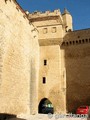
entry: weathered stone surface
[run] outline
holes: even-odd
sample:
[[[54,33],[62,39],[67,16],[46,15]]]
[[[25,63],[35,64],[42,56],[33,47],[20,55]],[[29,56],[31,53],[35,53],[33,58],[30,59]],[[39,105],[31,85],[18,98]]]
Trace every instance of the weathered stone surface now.
[[[29,24],[29,20],[28,19],[23,17],[23,14],[20,9],[19,12],[16,8],[16,4],[12,1],[7,1],[7,3],[6,4],[4,0],[1,0],[0,7],[0,52],[0,104],[0,111],[1,113],[24,114],[30,114],[31,111],[29,110],[31,109],[30,104],[32,100],[32,96],[35,96],[35,102],[36,103],[32,102],[36,107],[37,103],[37,93],[30,94],[32,82],[32,80],[34,81],[34,85],[38,86],[37,85],[38,77],[38,68],[39,48],[37,30],[34,30],[32,33],[32,29],[34,29],[34,26],[31,24]],[[37,88],[34,89],[37,91]],[[32,65],[33,63],[33,67],[32,69]]]
[[[32,14],[27,13],[27,17],[23,9],[17,4],[15,0],[6,0],[8,1],[1,0],[0,7],[0,65],[0,113],[8,113],[15,114],[19,116],[29,115],[38,113],[39,105],[40,101],[44,98],[46,98],[50,100],[54,107],[54,112],[57,113],[75,112],[76,108],[81,105],[90,105],[89,98],[90,95],[88,91],[90,91],[90,73],[89,75],[90,69],[90,29],[85,30],[73,31],[72,20],[72,16],[68,13],[61,14],[59,10],[56,10],[53,12],[46,11],[45,13],[36,12]],[[46,84],[43,83],[43,77],[47,78],[46,79]],[[44,60],[46,60],[48,64],[44,65]]]
[[[72,19],[71,15],[67,13],[63,14],[60,13],[60,11],[55,12],[49,12],[49,10],[47,15],[47,12],[43,13],[36,12],[32,14],[29,14],[29,18],[31,22],[32,21],[34,25],[36,25],[39,32],[39,36],[40,54],[40,60],[39,81],[39,93],[38,91],[39,97],[39,102],[44,98],[48,98],[52,103],[54,107],[54,109],[56,113],[75,112],[77,107],[81,105],[90,105],[89,98],[90,94],[88,93],[89,89],[90,81],[89,82],[90,76],[89,74],[90,70],[90,63],[89,65],[90,59],[90,29],[82,30],[72,31],[73,28],[72,23]],[[43,77],[46,77],[46,84],[43,84]],[[45,67],[44,64],[44,60],[47,60],[47,64]],[[53,16],[52,18],[50,17]]]

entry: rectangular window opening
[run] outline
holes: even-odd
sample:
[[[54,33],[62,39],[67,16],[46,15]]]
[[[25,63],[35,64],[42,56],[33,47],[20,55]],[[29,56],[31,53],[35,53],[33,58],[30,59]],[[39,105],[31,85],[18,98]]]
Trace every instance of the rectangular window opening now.
[[[52,33],[55,33],[57,31],[56,28],[57,27],[52,27]]]
[[[47,60],[44,60],[44,65],[47,65]]]
[[[43,84],[47,83],[46,82],[46,77],[43,77]]]
[[[46,28],[45,29],[44,27],[43,32],[45,35],[48,31],[48,29]]]

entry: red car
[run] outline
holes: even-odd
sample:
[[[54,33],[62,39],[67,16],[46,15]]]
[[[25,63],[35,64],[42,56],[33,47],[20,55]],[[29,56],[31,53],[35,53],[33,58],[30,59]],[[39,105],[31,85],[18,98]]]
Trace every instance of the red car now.
[[[76,114],[89,114],[90,109],[89,106],[81,106],[76,110]]]

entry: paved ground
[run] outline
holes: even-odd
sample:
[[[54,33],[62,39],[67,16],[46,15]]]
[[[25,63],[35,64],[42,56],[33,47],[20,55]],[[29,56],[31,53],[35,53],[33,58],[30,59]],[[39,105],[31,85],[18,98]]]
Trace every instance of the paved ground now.
[[[32,115],[27,117],[26,120],[90,120],[90,118],[80,117],[82,118],[78,118],[68,117],[70,116],[66,117],[62,117],[58,115],[54,115],[52,116],[48,115],[50,116],[43,114],[45,115],[41,114],[37,114],[39,115]]]
[[[52,115],[39,114],[37,115],[32,115],[24,117],[25,119],[20,118],[16,118],[6,119],[4,120],[90,120],[90,118],[86,118],[82,116],[81,118],[77,118],[68,116],[64,116],[64,117],[60,115],[54,115],[56,114]],[[2,120],[1,118],[0,120]]]

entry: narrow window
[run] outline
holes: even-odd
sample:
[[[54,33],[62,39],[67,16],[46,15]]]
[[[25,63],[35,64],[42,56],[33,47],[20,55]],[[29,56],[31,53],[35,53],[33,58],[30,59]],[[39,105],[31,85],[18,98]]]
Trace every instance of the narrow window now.
[[[79,40],[80,45],[81,44],[81,40]]]
[[[73,41],[73,46],[75,43],[75,41]]]
[[[84,39],[83,38],[82,43],[84,43]]]
[[[44,28],[43,31],[44,35],[45,34],[48,32],[47,28]]]
[[[72,44],[71,40],[70,42],[70,46]]]
[[[76,39],[76,44],[78,44],[78,41]]]
[[[47,65],[47,60],[44,60],[44,65]]]
[[[47,83],[46,82],[46,77],[43,77],[43,84]]]
[[[88,39],[86,39],[86,42],[88,42]]]
[[[65,43],[68,45],[68,42]]]
[[[56,31],[56,27],[52,27],[52,33],[55,33]]]

